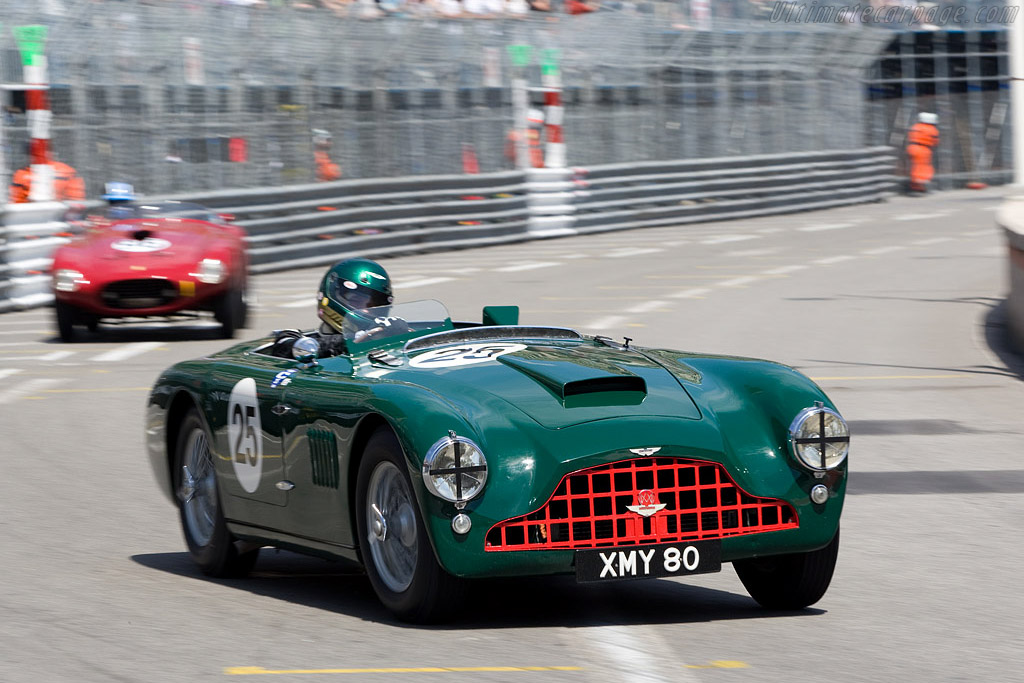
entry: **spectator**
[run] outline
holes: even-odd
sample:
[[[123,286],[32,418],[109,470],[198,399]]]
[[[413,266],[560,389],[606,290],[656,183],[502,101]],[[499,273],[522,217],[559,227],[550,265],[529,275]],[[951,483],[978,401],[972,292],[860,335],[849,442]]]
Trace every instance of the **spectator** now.
[[[597,0],[566,0],[565,6],[567,14],[575,15],[588,13],[596,11],[598,8],[598,4]]]
[[[48,164],[53,167],[54,179],[53,183],[54,199],[58,201],[81,201],[86,199],[84,181],[73,167],[56,159],[51,151],[51,158]],[[30,201],[32,174],[31,165],[15,171],[9,190],[9,199],[11,203],[26,203]]]
[[[529,5],[531,11],[537,11],[550,12],[551,10],[551,4],[550,0],[526,0]]]

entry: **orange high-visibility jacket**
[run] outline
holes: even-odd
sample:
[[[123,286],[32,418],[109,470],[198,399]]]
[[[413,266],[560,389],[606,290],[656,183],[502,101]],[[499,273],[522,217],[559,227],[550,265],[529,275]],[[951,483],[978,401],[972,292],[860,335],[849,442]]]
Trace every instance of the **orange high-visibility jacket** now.
[[[925,146],[933,149],[939,143],[939,133],[938,129],[935,125],[922,122],[916,122],[910,129],[908,133],[908,144],[912,145],[916,144]]]
[[[84,181],[70,165],[57,161],[50,161],[50,165],[54,167],[54,196],[57,201],[81,201],[85,199],[85,188]],[[31,167],[26,167],[15,172],[9,191],[10,203],[28,203],[31,186]]]

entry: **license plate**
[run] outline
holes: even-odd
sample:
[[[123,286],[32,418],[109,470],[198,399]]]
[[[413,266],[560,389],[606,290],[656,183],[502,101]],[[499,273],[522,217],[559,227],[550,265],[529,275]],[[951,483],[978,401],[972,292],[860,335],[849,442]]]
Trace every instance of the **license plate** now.
[[[575,553],[576,581],[581,582],[592,582],[680,576],[721,571],[721,540],[710,540],[609,549],[580,550]]]

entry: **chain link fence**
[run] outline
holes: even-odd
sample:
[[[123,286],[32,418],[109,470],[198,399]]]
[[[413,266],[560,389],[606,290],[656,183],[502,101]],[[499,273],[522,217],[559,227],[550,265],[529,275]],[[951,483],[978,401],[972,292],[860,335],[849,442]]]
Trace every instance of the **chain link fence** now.
[[[535,12],[513,18],[446,18],[427,13],[425,4],[408,3],[390,16],[365,18],[380,11],[373,3],[349,3],[339,15],[317,2],[211,2],[196,0],[4,0],[0,71],[8,84],[21,81],[20,64],[8,27],[32,23],[47,24],[54,153],[85,176],[91,197],[110,179],[127,180],[149,194],[315,182],[313,129],[331,133],[329,155],[347,179],[511,169],[510,45],[531,47],[530,84],[540,87],[542,60],[557,61],[563,80],[568,164],[578,165],[857,148],[866,144],[896,144],[908,121],[927,104],[923,98],[867,98],[868,87],[889,86],[883,53],[901,33],[854,23],[772,21],[773,2],[713,2],[714,18],[704,21],[700,2],[606,3],[606,9],[581,16]],[[984,121],[994,109],[947,89],[939,120],[964,120],[972,144],[958,152],[944,141],[938,163],[952,173],[970,163],[998,167],[1004,156],[983,157]],[[25,164],[26,119],[16,94],[3,114],[9,170]],[[535,106],[543,103],[540,90],[531,93]]]

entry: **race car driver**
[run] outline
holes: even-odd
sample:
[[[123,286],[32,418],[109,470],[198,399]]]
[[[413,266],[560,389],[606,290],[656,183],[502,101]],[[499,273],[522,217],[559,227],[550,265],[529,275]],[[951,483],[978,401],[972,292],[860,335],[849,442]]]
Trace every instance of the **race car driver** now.
[[[345,351],[347,339],[357,343],[366,341],[376,336],[389,336],[408,332],[410,328],[404,320],[387,315],[393,299],[390,278],[381,265],[369,259],[353,258],[338,262],[329,268],[322,279],[317,296],[317,308],[321,323],[318,333],[321,357],[335,356]],[[295,330],[286,330],[277,334],[272,354],[288,357],[295,338],[302,335]]]

